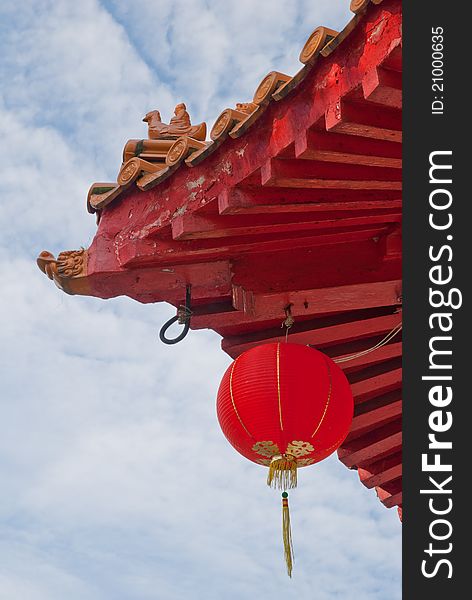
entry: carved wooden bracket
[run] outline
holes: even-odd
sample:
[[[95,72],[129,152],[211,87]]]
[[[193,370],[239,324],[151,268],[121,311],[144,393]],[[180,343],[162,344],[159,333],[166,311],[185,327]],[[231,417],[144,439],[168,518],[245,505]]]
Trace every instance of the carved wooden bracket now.
[[[47,275],[60,289],[69,294],[87,294],[89,287],[87,281],[87,254],[86,249],[82,248],[79,250],[62,251],[56,259],[53,254],[47,251],[42,251],[37,258],[37,264],[41,271]]]

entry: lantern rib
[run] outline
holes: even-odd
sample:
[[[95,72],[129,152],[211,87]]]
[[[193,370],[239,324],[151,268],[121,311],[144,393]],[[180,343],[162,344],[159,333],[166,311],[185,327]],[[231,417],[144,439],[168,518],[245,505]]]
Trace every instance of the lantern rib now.
[[[276,362],[277,370],[277,382],[278,402],[279,416],[281,431],[283,431],[284,430],[283,425],[282,413],[281,400],[280,377],[280,343],[278,343],[277,346],[277,352],[276,356],[277,358]]]
[[[323,422],[326,415],[329,404],[331,399],[332,391],[332,381],[331,370],[328,362],[326,361],[327,370],[328,374],[329,384],[327,400],[325,405],[323,413],[319,422],[315,430],[311,436],[312,439],[316,434],[320,428]]]
[[[251,439],[255,439],[254,437],[248,430],[244,424],[240,416],[236,406],[234,398],[232,380],[233,382],[233,373],[238,359],[236,359],[233,364],[232,367],[230,374],[230,379],[229,383],[230,391],[230,396],[233,408],[236,415],[241,425],[247,434]]]

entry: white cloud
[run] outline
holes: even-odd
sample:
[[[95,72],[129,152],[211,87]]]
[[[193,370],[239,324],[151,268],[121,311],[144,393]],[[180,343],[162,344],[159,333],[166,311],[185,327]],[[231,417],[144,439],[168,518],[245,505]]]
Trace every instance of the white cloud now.
[[[95,230],[93,218],[84,211],[89,183],[115,176],[124,140],[143,135],[142,113],[157,106],[168,116],[177,100],[187,100],[195,120],[214,118],[228,103],[249,98],[262,75],[274,68],[292,73],[298,68],[297,55],[308,33],[318,24],[338,26],[348,20],[346,2],[279,1],[255,3],[146,1],[105,3],[32,0],[20,3],[3,1],[0,21],[11,25],[1,38],[0,165],[1,230],[0,263],[2,330],[0,445],[0,538],[0,600],[143,600],[147,598],[173,600],[269,598],[330,600],[335,597],[390,600],[400,597],[400,528],[396,513],[383,509],[373,493],[361,487],[356,473],[347,471],[334,457],[315,468],[302,470],[300,488],[291,495],[296,563],[293,581],[285,576],[280,537],[280,497],[264,486],[265,471],[238,456],[224,439],[216,421],[214,403],[218,382],[230,359],[220,350],[217,334],[195,331],[176,347],[164,347],[157,339],[158,328],[174,311],[166,305],[141,305],[125,298],[106,301],[62,295],[36,268],[33,258],[43,247],[53,251],[87,245]]]

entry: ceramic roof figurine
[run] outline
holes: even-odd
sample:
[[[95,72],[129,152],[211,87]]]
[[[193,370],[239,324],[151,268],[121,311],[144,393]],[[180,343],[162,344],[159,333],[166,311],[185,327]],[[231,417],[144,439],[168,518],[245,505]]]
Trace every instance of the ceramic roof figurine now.
[[[148,123],[148,139],[176,139],[184,134],[198,140],[204,140],[206,136],[206,124],[202,123],[192,126],[189,114],[184,103],[178,103],[175,108],[173,116],[168,124],[162,122],[160,112],[157,110],[149,111],[142,120]]]

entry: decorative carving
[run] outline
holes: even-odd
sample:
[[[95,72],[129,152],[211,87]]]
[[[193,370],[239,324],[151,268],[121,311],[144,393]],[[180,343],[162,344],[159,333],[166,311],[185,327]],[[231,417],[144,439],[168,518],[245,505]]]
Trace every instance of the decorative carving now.
[[[196,140],[188,136],[183,136],[174,142],[172,146],[169,150],[166,157],[166,166],[172,166],[182,161],[191,153],[202,148],[206,145],[203,141]]]
[[[286,452],[291,455],[297,458],[307,455],[314,451],[314,447],[308,442],[300,441],[293,441],[289,444],[288,444]]]
[[[87,255],[85,249],[81,248],[80,250],[73,250],[61,252],[56,259],[53,254],[47,251],[42,251],[37,258],[38,267],[52,280],[56,280],[59,278],[65,279],[82,276],[86,274],[86,261]]]
[[[223,134],[228,132],[232,125],[231,120],[231,109],[225,109],[219,116],[215,122],[211,130],[210,135],[211,139],[215,140],[221,137]]]
[[[262,456],[270,458],[281,454],[278,446],[271,441],[261,441],[254,444],[252,448],[253,451]]]
[[[205,139],[206,135],[206,123],[201,123],[192,127],[189,114],[184,103],[178,103],[175,108],[173,116],[168,124],[162,122],[160,113],[157,109],[147,113],[143,120],[148,123],[148,137],[153,140],[158,139],[176,139],[181,136],[187,135],[201,141]]]
[[[53,254],[47,251],[42,251],[37,258],[37,264],[41,271],[47,275],[52,281],[55,273],[57,276],[57,262]]]
[[[117,180],[120,185],[125,185],[131,182],[137,178],[141,172],[140,159],[136,158],[131,158],[122,166],[118,175]]]
[[[258,106],[256,103],[252,102],[245,102],[243,103],[237,103],[236,106],[236,110],[240,112],[245,113],[249,115],[256,110]]]
[[[364,11],[367,7],[370,1],[371,0],[351,0],[350,7],[350,9],[353,13],[358,14]]]
[[[152,163],[135,157],[128,160],[121,168],[117,180],[119,185],[124,186],[128,185],[134,181],[140,176],[142,172],[147,173],[155,173],[161,170],[165,166],[161,163]]]
[[[84,247],[79,250],[64,251],[59,254],[56,261],[57,267],[57,272],[60,277],[67,278],[76,277],[85,274],[86,262],[86,253]]]
[[[275,71],[270,71],[262,80],[257,88],[252,101],[257,105],[270,101],[271,96],[279,86],[285,83],[291,79],[291,77],[282,73]]]
[[[188,146],[187,139],[188,138],[182,137],[176,141],[168,152],[166,158],[166,164],[169,166],[179,162],[179,160],[184,158]]]
[[[257,459],[256,462],[266,466],[270,466],[271,460],[275,457],[292,457],[292,460],[296,459],[297,466],[306,466],[314,463],[316,461],[311,458],[302,458],[314,451],[314,447],[308,442],[295,440],[288,444],[287,447],[286,452],[282,455],[277,444],[271,441],[260,441],[253,445],[252,450],[258,454],[266,458]]]
[[[303,47],[299,57],[300,62],[305,64],[309,62],[311,58],[318,54],[328,42],[338,35],[337,31],[321,26],[315,29],[311,34]]]
[[[227,108],[220,114],[212,128],[210,135],[211,139],[215,141],[227,135],[234,126],[241,121],[247,118],[249,113],[238,110]],[[244,103],[247,105],[250,103]]]
[[[41,252],[37,259],[38,266],[60,289],[69,294],[74,294],[91,295],[90,284],[87,274],[87,252],[83,247],[79,250],[62,251],[56,259],[53,254],[47,251]]]

